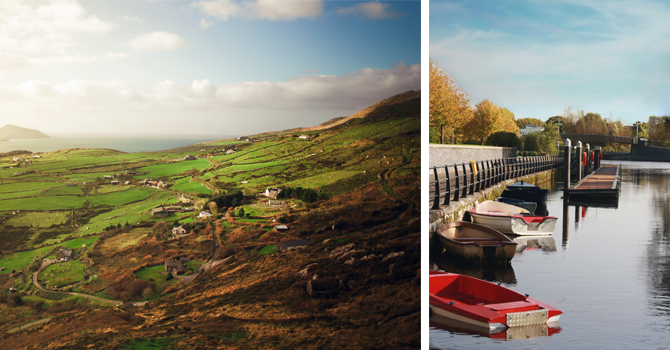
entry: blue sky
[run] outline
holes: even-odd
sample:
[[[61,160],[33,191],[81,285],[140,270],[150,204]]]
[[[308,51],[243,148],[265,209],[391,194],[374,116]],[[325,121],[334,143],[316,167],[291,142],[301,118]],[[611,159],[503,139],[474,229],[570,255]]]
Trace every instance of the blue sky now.
[[[411,89],[420,90],[420,66],[421,18],[419,1],[367,1],[275,0],[235,1],[229,0],[169,1],[3,0],[0,4],[0,101],[4,122],[51,132],[160,133],[212,134],[212,130],[221,130],[222,134],[243,134],[315,125],[334,117],[349,115],[382,99]]]
[[[566,107],[601,114],[603,118],[620,119],[626,124],[647,120],[649,116],[670,114],[670,45],[670,3],[655,1],[560,0],[556,1],[531,0],[513,1],[430,1],[430,58],[443,68],[470,97],[473,105],[485,98],[513,112],[517,118],[536,118],[544,120],[552,116],[562,114]]]

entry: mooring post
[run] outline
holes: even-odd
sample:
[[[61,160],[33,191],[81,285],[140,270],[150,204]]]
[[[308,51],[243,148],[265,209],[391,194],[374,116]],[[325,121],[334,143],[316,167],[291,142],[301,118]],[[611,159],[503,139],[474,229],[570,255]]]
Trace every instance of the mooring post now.
[[[587,142],[585,149],[586,155],[587,157],[586,162],[586,166],[584,172],[586,174],[588,174],[590,170],[590,146]]]
[[[570,175],[571,153],[571,142],[569,138],[566,138],[564,142],[564,165],[563,163],[564,169],[564,188],[565,190],[569,189],[570,185]]]
[[[600,156],[602,151],[601,146],[596,146],[594,152],[594,168],[596,169],[600,168]]]
[[[576,175],[577,177],[575,181],[578,182],[581,180],[582,176],[582,156],[583,158],[582,149],[582,145],[581,141],[577,141],[575,148],[577,161],[576,171]]]

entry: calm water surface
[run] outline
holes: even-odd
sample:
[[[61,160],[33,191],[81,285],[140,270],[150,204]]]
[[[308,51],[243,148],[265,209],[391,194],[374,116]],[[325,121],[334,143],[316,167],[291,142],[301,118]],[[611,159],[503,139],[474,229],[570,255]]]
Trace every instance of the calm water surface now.
[[[165,150],[210,141],[232,138],[238,136],[226,135],[130,135],[125,136],[113,135],[93,135],[89,136],[60,134],[51,134],[49,139],[20,139],[0,142],[0,153],[16,150],[27,150],[33,152],[50,152],[63,149],[76,148],[101,148],[112,149],[128,153],[137,152],[145,152]]]
[[[431,322],[430,337],[430,349],[578,349],[597,348],[616,349],[670,349],[670,163],[622,162],[623,175],[618,208],[577,208],[570,206],[564,212],[562,195],[557,186],[550,193],[547,204],[549,213],[560,218],[553,236],[557,246],[555,252],[536,249],[518,252],[512,261],[512,271],[490,272],[486,277],[500,281],[502,285],[523,293],[561,309],[564,313],[560,318],[561,332],[548,336],[509,341],[492,339],[488,337],[450,330]],[[439,269],[436,257],[431,256],[431,269]],[[441,263],[442,269],[464,269]]]

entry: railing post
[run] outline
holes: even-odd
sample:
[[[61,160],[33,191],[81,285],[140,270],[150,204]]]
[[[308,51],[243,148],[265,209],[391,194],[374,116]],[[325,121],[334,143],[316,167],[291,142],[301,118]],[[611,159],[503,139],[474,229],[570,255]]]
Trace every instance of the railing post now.
[[[585,174],[588,174],[590,171],[590,145],[587,143],[585,148],[586,152],[586,159]]]
[[[439,209],[440,190],[439,179],[437,169],[437,167],[433,167],[435,183],[435,198],[431,209]]]
[[[448,205],[450,204],[451,190],[451,177],[448,170],[448,166],[445,165],[446,183],[446,188],[447,190],[445,194],[445,198],[444,205]]]
[[[468,194],[472,194],[474,193],[475,183],[475,177],[473,163],[470,163],[471,181],[471,185]]]
[[[468,183],[467,172],[466,163],[462,163],[463,177],[464,186],[463,187],[463,192],[461,196],[462,197],[467,197],[468,193]]]
[[[454,196],[453,200],[456,201],[460,200],[459,199],[460,191],[460,177],[458,173],[458,166],[455,164],[454,163],[455,177],[456,181],[455,186]]]
[[[570,157],[571,151],[571,143],[570,139],[565,139],[564,146],[564,165],[563,163],[564,169],[564,190],[565,190],[569,189],[570,185],[570,175],[571,155]]]

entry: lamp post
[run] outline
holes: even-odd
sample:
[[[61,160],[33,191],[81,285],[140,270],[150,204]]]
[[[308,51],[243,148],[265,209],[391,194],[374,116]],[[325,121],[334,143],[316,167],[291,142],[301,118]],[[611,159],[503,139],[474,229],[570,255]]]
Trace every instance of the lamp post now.
[[[639,142],[639,125],[641,124],[640,121],[637,121],[637,122],[633,124],[636,126],[636,137],[638,140]]]

